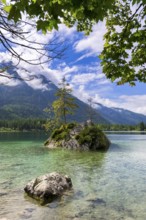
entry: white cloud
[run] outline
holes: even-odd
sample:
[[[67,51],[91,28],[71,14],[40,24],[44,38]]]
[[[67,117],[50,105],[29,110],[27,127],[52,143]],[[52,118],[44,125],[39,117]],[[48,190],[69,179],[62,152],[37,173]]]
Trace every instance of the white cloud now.
[[[60,24],[59,27],[59,34],[63,39],[68,38],[69,38],[70,42],[71,41],[75,40],[77,35],[75,34],[76,32],[76,27],[74,26],[71,28],[69,28],[63,24]]]
[[[48,85],[47,84],[43,84],[41,79],[37,78],[34,78],[34,79],[30,81],[26,81],[26,83],[34,89],[37,89],[35,90],[39,89],[43,91],[48,90]]]
[[[20,27],[23,31],[24,35],[24,41],[23,38],[23,34],[20,39],[19,37],[14,39],[8,31],[1,29],[2,33],[10,40],[14,42],[16,42],[16,44],[11,45],[16,52],[17,53],[21,56],[21,58],[28,60],[37,60],[37,61],[33,63],[37,63],[40,56],[39,52],[44,53],[45,52],[40,49],[43,48],[45,43],[45,48],[47,44],[50,48],[51,49],[47,49],[47,50],[46,54],[50,54],[52,57],[52,47],[56,47],[56,51],[57,50],[61,49],[62,44],[62,48],[65,41],[65,40],[69,38],[69,40],[74,39],[74,33],[76,29],[75,27],[69,28],[67,28],[64,24],[60,24],[59,27],[59,31],[53,30],[52,32],[48,32],[44,35],[41,31],[38,32],[34,26],[35,21],[31,20],[28,20],[25,15],[23,15],[22,22]],[[7,52],[0,52],[0,54],[7,54],[7,62],[11,60],[15,66],[18,62],[18,60],[14,57],[12,57],[10,53],[6,51]],[[42,63],[47,59],[43,56],[41,60]],[[55,43],[59,43],[60,41],[60,44],[57,44],[57,48]],[[30,48],[32,48],[33,46],[34,50]],[[25,66],[25,63],[22,64]],[[52,46],[50,47],[50,43]],[[21,46],[24,45],[24,47]],[[54,53],[53,56],[55,55]]]
[[[75,51],[77,52],[86,51],[84,50],[88,51],[89,55],[91,53],[95,55],[96,54],[100,53],[102,51],[103,47],[103,37],[106,31],[105,24],[105,22],[99,22],[98,24],[93,27],[93,32],[88,36],[84,37],[80,40],[75,43],[74,46]]]
[[[99,103],[105,106],[110,107],[121,108],[125,109],[138,113],[146,115],[146,104],[145,106],[146,100],[146,95],[121,95],[116,98],[117,99],[110,98],[104,97],[104,91],[105,93],[107,92],[110,94],[111,87],[104,86],[99,89],[98,88],[90,90],[86,85],[81,83],[76,89],[75,89],[73,94],[81,100],[87,103],[88,98],[92,97],[94,103]]]
[[[54,40],[54,36],[58,35],[57,36],[62,42],[67,38],[71,39],[75,35],[73,34],[75,31],[75,27],[69,29],[64,25],[59,25],[59,32],[58,34],[55,30],[51,33],[46,33],[48,34],[44,35],[40,32],[37,32],[36,29],[31,26],[27,24],[23,25],[23,32],[29,32],[29,34],[27,34],[27,38],[28,42],[26,42],[21,39],[14,39],[18,41],[16,42],[18,43],[14,46],[16,52],[21,55],[22,58],[28,60],[38,60],[39,56],[39,55],[36,50],[32,50],[28,48],[32,46],[37,49],[41,49],[42,45],[34,44],[31,42],[37,43],[35,42],[42,44],[48,44]],[[43,74],[49,79],[47,80],[52,80],[56,85],[62,79],[65,74],[67,78],[72,72],[76,72],[78,70],[77,66],[74,66],[70,67],[64,63],[61,67],[61,65],[56,68],[51,69],[52,60],[48,61],[48,62],[44,64],[40,65],[30,65],[30,64],[23,61],[21,61],[17,67],[17,72],[19,76],[26,80],[26,83],[35,89],[38,87],[38,89],[46,89],[42,83],[42,81],[36,78],[34,80],[30,81],[27,80],[28,79],[32,76],[38,76],[39,74]],[[7,51],[0,51],[0,57],[1,63],[4,62],[11,62],[15,67],[18,63],[18,60],[11,56],[11,54]],[[9,86],[13,86],[14,84],[14,80],[8,80],[7,78],[1,77],[0,82],[2,84],[9,84]],[[43,57],[42,56],[41,61],[42,63],[47,59]],[[22,44],[22,43],[27,46],[26,48],[19,45],[17,44]],[[23,19],[30,23],[32,22],[26,20],[25,16],[24,15]],[[8,38],[12,40],[11,36],[10,35],[6,35]],[[58,36],[59,36],[60,33],[60,38]]]
[[[74,75],[72,78],[71,83],[76,85],[76,86],[81,84],[85,84],[83,85],[91,83],[98,85],[97,84],[99,85],[102,84],[108,84],[109,82],[106,78],[105,80],[105,76],[103,74],[93,73],[79,73],[81,74]]]
[[[76,63],[84,59],[94,55],[97,56],[97,54],[93,54],[93,52],[91,52],[87,53],[89,52],[85,53],[85,54],[81,56],[74,62],[72,63]]]
[[[19,68],[17,71],[18,75],[25,80],[28,85],[35,89],[40,89],[45,90],[49,89],[47,84],[45,84],[42,82],[41,77],[39,79],[39,76],[43,75],[48,81],[52,81],[57,86],[64,76],[69,80],[71,74],[76,72],[78,69],[78,67],[76,66],[69,67],[66,63],[63,63],[63,65],[59,65],[58,68],[54,69],[49,68],[47,64],[44,64],[42,68],[42,66],[32,66],[28,64],[25,64],[25,69],[23,69],[23,65],[21,64],[20,63]],[[32,78],[35,78],[32,80],[28,80]]]
[[[99,85],[103,85],[111,83],[109,82],[111,81],[107,79],[103,79],[103,80],[98,82]]]
[[[134,112],[146,115],[146,107],[144,103],[146,103],[146,95],[125,95],[120,96],[116,99],[113,100],[111,97],[111,99],[107,98],[102,98],[98,95],[96,94],[94,98],[94,101],[98,103],[98,102],[108,107],[113,107],[126,109]]]
[[[89,83],[97,79],[97,75],[93,73],[89,73],[85,74],[81,73],[83,74],[79,74],[75,75],[71,81],[71,83],[75,84],[76,85],[84,84],[84,85]]]
[[[11,79],[4,77],[0,77],[0,85],[12,86],[16,86],[21,83],[20,82],[20,81],[15,79]]]
[[[146,104],[145,106],[146,100],[146,95],[133,95],[129,96],[127,95],[123,95],[118,98],[120,98],[119,103],[119,104],[122,108],[123,105],[123,108],[128,109],[135,112],[145,114],[146,116]]]

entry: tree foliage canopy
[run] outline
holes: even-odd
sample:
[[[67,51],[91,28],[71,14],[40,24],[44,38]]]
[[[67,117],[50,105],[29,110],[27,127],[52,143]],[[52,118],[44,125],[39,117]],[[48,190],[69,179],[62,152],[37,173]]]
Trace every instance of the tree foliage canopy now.
[[[21,62],[25,63],[32,65],[41,65],[49,62],[55,59],[60,59],[64,54],[65,49],[66,51],[66,46],[63,41],[59,39],[58,35],[52,35],[48,41],[43,42],[33,36],[36,31],[36,24],[34,21],[30,21],[26,19],[19,20],[16,24],[13,19],[9,20],[8,17],[8,13],[4,9],[4,5],[5,1],[1,2],[0,0],[0,52],[8,52],[4,55],[8,55],[8,57],[1,54],[0,67],[0,76],[9,78],[16,78],[20,80],[27,80],[26,78],[16,77],[14,75],[9,74],[7,70],[10,69],[12,70],[13,66],[17,66]],[[21,70],[28,71],[23,67],[26,67],[22,65]],[[32,77],[29,77],[28,80],[32,80]],[[10,6],[5,6],[6,10]]]
[[[45,33],[54,29],[58,29],[59,24],[63,23],[69,27],[76,25],[78,31],[84,31],[87,35],[91,32],[94,24],[101,20],[106,19],[107,32],[104,37],[105,41],[104,48],[100,57],[102,61],[103,71],[110,80],[117,81],[120,85],[128,82],[132,85],[134,85],[136,81],[146,82],[146,18],[146,0],[100,0],[89,0],[91,1],[84,0],[80,1],[74,0],[21,0],[15,1],[11,0],[9,5],[7,5],[3,8],[9,13],[8,19],[12,19],[16,22],[22,18],[22,12],[24,12],[31,18],[35,17],[36,21],[37,30],[41,30]],[[134,5],[135,11],[131,11],[131,5]],[[6,0],[1,1],[6,4]]]
[[[71,96],[72,90],[72,89],[68,87],[69,85],[66,81],[65,76],[62,80],[61,84],[60,82],[60,87],[57,92],[56,94],[57,98],[58,99],[54,101],[52,105],[54,110],[54,113],[62,120],[65,125],[67,121],[67,115],[70,115],[74,113],[74,111],[78,106],[74,103],[75,99],[75,98]]]
[[[103,71],[106,74],[107,78],[111,79],[112,81],[116,80],[118,84],[123,84],[128,82],[132,85],[135,85],[135,81],[146,82],[146,4],[144,4],[144,1],[138,1],[141,3],[137,7],[134,12],[132,12],[130,4],[131,1],[118,1],[113,8],[109,13],[106,21],[106,25],[107,31],[104,37],[105,41],[104,48],[100,57],[102,61]]]
[[[115,0],[89,0],[91,1],[83,0],[81,1],[73,0],[28,0],[17,0],[19,1],[15,1],[15,3],[5,7],[5,10],[9,12],[9,19],[13,19],[16,23],[22,16],[21,12],[26,12],[31,18],[36,17],[37,17],[37,29],[42,31],[45,32],[48,30],[52,30],[53,28],[58,29],[58,26],[61,22],[70,27],[74,25],[75,23],[77,26],[77,30],[80,31],[86,31],[84,32],[88,33],[91,31],[93,24],[97,23],[99,20],[103,20],[104,18],[107,14],[107,10],[111,8],[114,1]],[[5,0],[2,1],[5,2]]]

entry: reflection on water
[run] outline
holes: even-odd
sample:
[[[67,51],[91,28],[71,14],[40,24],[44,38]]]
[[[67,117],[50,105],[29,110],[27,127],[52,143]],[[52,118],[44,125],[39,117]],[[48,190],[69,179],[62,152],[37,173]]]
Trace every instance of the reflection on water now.
[[[109,137],[112,143],[111,147],[106,153],[100,152],[78,152],[66,150],[49,150],[43,147],[43,141],[47,138],[38,134],[17,134],[0,134],[0,219],[15,220],[27,219],[36,220],[47,220],[81,219],[88,220],[92,219],[107,220],[146,220],[146,179],[145,175],[146,171],[146,135],[132,135],[110,134]],[[73,184],[73,188],[70,192],[66,193],[63,197],[44,207],[39,206],[37,202],[23,194],[23,188],[28,181],[38,176],[53,171],[58,171],[71,176]]]

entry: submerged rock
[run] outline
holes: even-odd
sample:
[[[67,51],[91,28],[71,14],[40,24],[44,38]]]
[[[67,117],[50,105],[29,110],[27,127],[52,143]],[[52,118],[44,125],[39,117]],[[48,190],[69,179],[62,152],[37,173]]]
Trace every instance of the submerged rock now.
[[[71,189],[72,185],[71,179],[67,176],[62,175],[56,172],[54,172],[49,174],[48,174],[38,177],[35,179],[31,181],[25,186],[24,191],[31,197],[37,200],[39,200],[42,205],[52,201],[56,198],[62,195],[67,190]]]
[[[109,148],[110,142],[106,136],[97,126],[92,123],[87,121],[85,124],[72,124],[74,123],[64,125],[59,128],[60,129],[55,129],[52,133],[49,139],[45,142],[45,146],[52,149],[52,148],[56,148],[60,147],[70,149],[88,151],[88,150],[95,151],[102,150],[106,151]]]
[[[103,199],[99,198],[95,198],[97,199],[89,199],[86,201],[90,202],[90,206],[93,208],[94,208],[98,205],[106,205],[106,203]]]

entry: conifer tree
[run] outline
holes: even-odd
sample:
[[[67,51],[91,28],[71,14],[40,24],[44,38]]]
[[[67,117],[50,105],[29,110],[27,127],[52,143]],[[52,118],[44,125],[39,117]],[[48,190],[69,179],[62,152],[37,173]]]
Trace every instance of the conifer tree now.
[[[47,130],[51,129],[49,128],[54,129],[55,126],[56,127],[60,126],[61,124],[65,125],[67,122],[67,115],[72,115],[77,107],[78,107],[76,103],[75,102],[75,98],[71,95],[72,91],[72,90],[69,86],[69,85],[66,81],[65,77],[63,77],[61,82],[59,85],[60,87],[56,93],[56,95],[57,99],[53,102],[51,107],[45,109],[46,112],[49,112],[49,116],[50,116],[45,126],[45,127]]]

